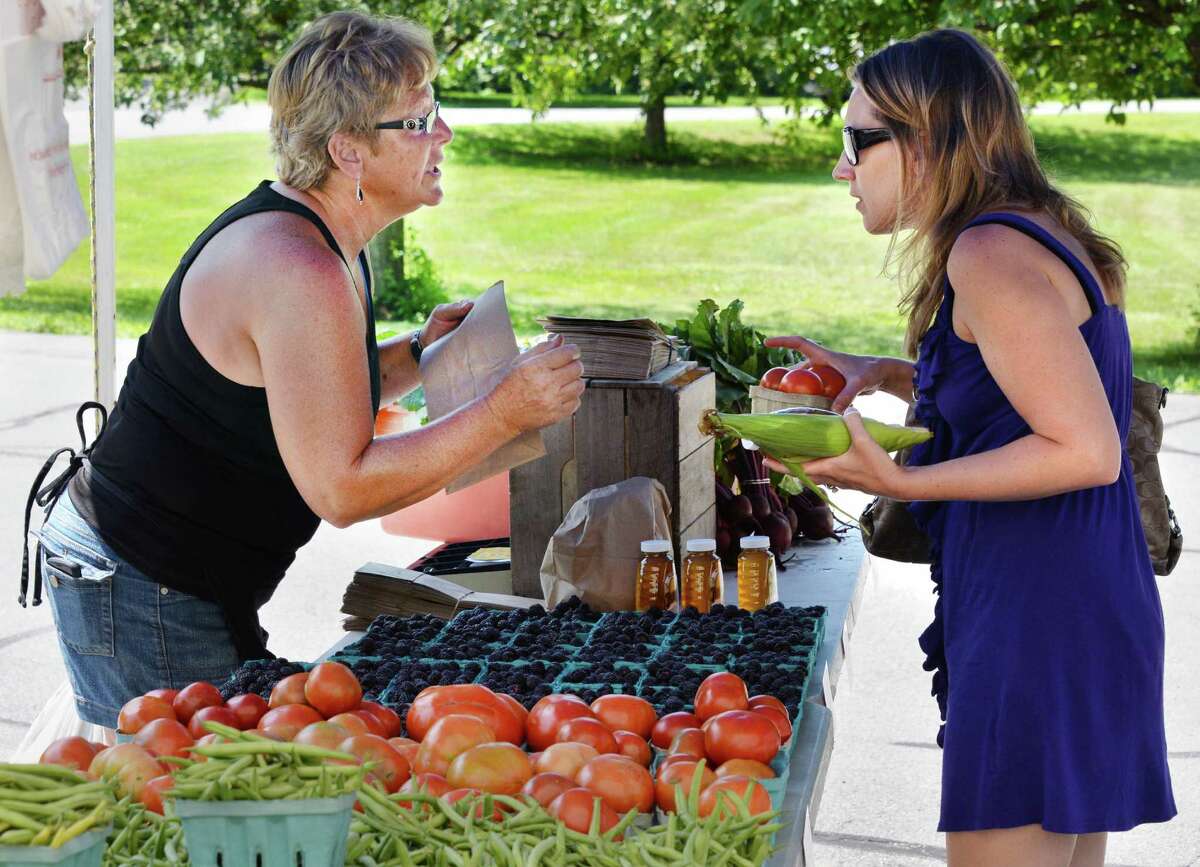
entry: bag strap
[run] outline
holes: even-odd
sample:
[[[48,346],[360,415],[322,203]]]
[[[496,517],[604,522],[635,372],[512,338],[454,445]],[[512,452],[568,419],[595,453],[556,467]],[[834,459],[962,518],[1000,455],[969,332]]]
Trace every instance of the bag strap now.
[[[89,401],[82,404],[76,412],[76,423],[81,443],[80,452],[68,447],[60,448],[53,453],[44,464],[34,480],[25,508],[22,560],[18,601],[22,607],[26,607],[29,572],[29,537],[32,508],[35,503],[45,509],[45,518],[47,518],[72,478],[86,460],[106,429],[108,417],[107,408],[100,403]],[[84,415],[90,408],[100,412],[100,428],[92,443],[88,444],[84,426]],[[35,561],[32,606],[41,605],[42,578],[40,556]],[[68,467],[50,482],[42,486],[44,480],[58,459],[63,454],[70,454]],[[40,542],[35,553],[40,550]]]
[[[1001,224],[1018,231],[1036,241],[1053,253],[1069,267],[1080,284],[1088,301],[1093,316],[1107,305],[1102,290],[1093,275],[1073,253],[1046,229],[1028,218],[1015,214],[1002,212],[985,214],[972,220],[964,229],[987,224]]]

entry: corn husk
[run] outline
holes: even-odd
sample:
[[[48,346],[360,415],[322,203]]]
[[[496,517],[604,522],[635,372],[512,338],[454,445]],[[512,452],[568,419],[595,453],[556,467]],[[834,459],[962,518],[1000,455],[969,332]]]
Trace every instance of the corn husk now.
[[[701,430],[706,433],[733,436],[752,441],[766,454],[783,464],[806,487],[857,526],[857,521],[831,501],[823,490],[809,479],[802,467],[803,462],[840,455],[849,450],[851,443],[850,433],[842,417],[835,414],[729,414],[710,411],[701,421]],[[864,417],[864,426],[874,441],[890,453],[908,448],[931,439],[934,434],[926,428],[886,424]]]

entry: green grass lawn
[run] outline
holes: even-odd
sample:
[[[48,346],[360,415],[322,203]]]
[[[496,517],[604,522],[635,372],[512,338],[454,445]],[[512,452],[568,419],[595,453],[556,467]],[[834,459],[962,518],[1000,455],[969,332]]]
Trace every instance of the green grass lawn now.
[[[446,153],[444,203],[409,218],[452,294],[470,295],[503,278],[519,333],[535,333],[534,317],[550,312],[619,316],[648,315],[664,321],[687,315],[701,298],[746,301],[746,318],[768,333],[802,333],[852,351],[899,353],[902,326],[895,309],[898,287],[881,270],[888,239],[866,236],[844,186],[828,176],[840,145],[836,131],[803,125],[790,137],[754,122],[670,124],[673,164],[653,166],[642,161],[639,126],[544,125],[463,128]],[[1101,116],[1038,118],[1033,123],[1041,154],[1063,186],[1093,209],[1099,226],[1122,244],[1130,261],[1128,312],[1138,373],[1177,388],[1200,391],[1200,356],[1195,337],[1200,305],[1200,243],[1194,215],[1200,211],[1200,115],[1132,115],[1124,128],[1106,125]],[[133,337],[145,330],[159,294],[187,245],[217,213],[272,172],[265,138],[254,134],[122,141],[117,150],[119,334]],[[0,300],[0,328],[85,333],[90,329],[88,251],[85,243],[54,279],[35,284],[25,296]],[[86,151],[75,149],[77,172],[86,172]]]

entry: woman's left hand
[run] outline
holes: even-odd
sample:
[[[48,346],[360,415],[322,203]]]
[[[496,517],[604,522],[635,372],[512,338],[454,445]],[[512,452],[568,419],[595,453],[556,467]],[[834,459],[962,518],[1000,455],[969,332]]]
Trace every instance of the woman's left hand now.
[[[842,415],[851,437],[850,449],[841,455],[809,461],[801,465],[813,483],[839,488],[849,488],[871,494],[901,499],[906,471],[894,462],[889,455],[868,433],[857,410],[849,407]],[[787,474],[787,468],[778,462],[768,458],[766,462],[771,469]]]
[[[473,300],[461,300],[456,302],[438,305],[432,312],[420,332],[419,341],[423,348],[427,347],[434,342],[457,328],[473,307]]]

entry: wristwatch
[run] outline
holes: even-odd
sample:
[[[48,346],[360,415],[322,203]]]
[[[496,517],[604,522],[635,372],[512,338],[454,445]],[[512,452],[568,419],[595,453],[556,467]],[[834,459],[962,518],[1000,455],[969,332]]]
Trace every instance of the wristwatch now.
[[[420,331],[416,330],[412,335],[409,346],[414,362],[419,364],[422,354],[423,348],[420,342]]]

